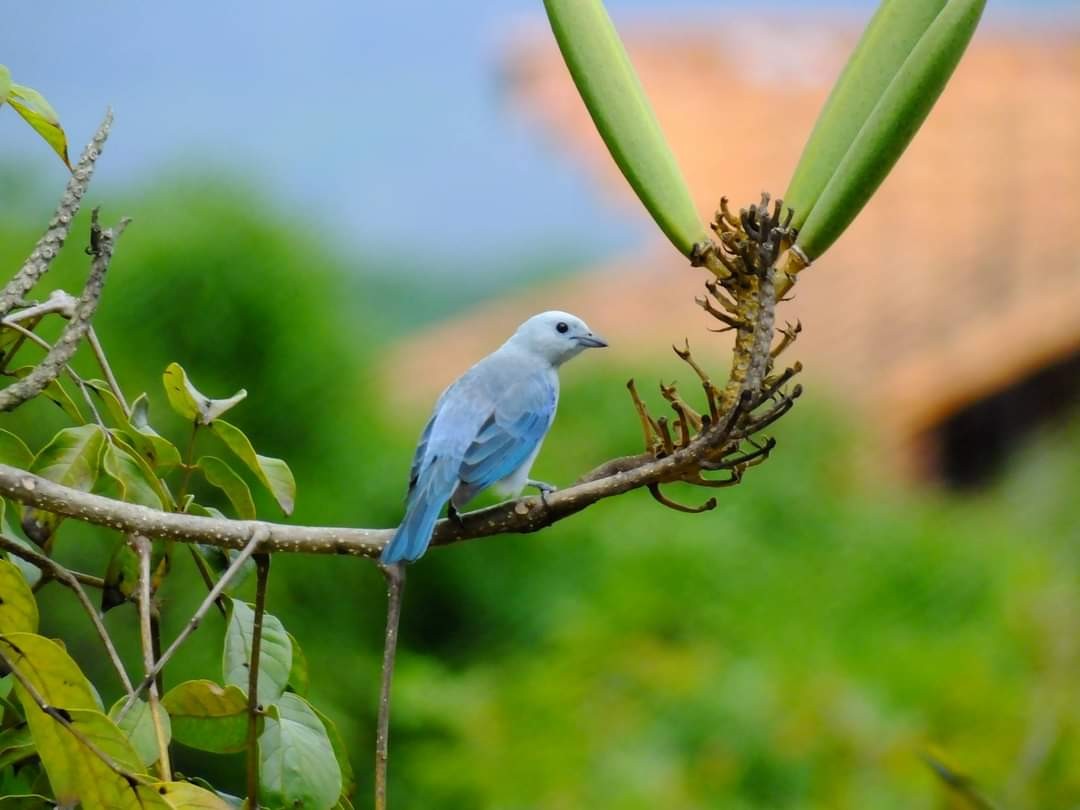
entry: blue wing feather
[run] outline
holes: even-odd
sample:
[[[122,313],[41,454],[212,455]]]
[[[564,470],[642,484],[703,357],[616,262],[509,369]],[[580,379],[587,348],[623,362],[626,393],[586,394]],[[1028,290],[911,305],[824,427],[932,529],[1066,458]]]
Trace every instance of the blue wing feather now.
[[[420,558],[428,546],[434,526],[443,506],[461,485],[474,494],[513,473],[529,458],[551,426],[558,396],[557,378],[540,370],[506,386],[498,374],[478,374],[479,366],[445,391],[421,435],[411,467],[405,517],[380,557],[387,564]]]
[[[465,454],[459,475],[460,480],[472,489],[479,491],[510,475],[527,460],[549,429],[554,416],[558,392],[547,377],[537,374],[507,390]]]

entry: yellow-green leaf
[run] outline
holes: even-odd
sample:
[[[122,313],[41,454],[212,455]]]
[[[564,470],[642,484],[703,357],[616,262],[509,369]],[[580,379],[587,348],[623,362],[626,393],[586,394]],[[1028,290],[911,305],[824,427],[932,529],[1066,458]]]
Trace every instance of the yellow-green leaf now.
[[[128,739],[141,762],[146,766],[150,766],[160,758],[157,737],[150,705],[147,701],[139,699],[117,724],[120,729]],[[160,715],[166,743],[171,739],[171,730],[170,719],[166,711],[162,710]],[[120,709],[127,701],[126,696],[119,698],[110,709],[108,715],[110,719],[114,721]]]
[[[126,779],[116,774],[98,755],[56,721],[36,708],[28,711],[28,718],[40,756],[57,800],[63,803],[78,800],[83,808],[107,808],[115,810],[168,810],[170,806],[143,785],[132,787]],[[146,771],[126,737],[104,714],[97,710],[67,709],[71,727],[123,770],[133,775],[144,775]]]
[[[13,563],[0,559],[0,634],[24,632],[37,633],[39,617],[37,605],[30,587],[21,571]]]
[[[800,229],[855,138],[891,81],[920,38],[948,0],[883,0],[868,25],[836,82],[820,114],[796,167],[784,198],[785,204],[794,211],[792,226]]]
[[[198,391],[188,377],[185,371],[179,364],[174,362],[169,365],[164,372],[163,379],[167,397],[174,411],[187,420],[206,425],[236,405],[246,397],[246,390],[242,389],[232,396],[224,399],[211,399]]]
[[[215,457],[209,456],[203,456],[197,461],[197,466],[202,472],[208,483],[222,490],[228,498],[241,519],[254,519],[256,515],[255,508],[250,489],[244,480],[225,462]]]
[[[840,162],[799,233],[796,243],[811,261],[826,251],[852,222],[896,163],[924,121],[946,85],[975,31],[985,5],[985,0],[950,0],[933,21],[898,70]]]
[[[279,619],[271,614],[264,612],[260,650],[258,681],[258,702],[265,706],[276,702],[284,692],[289,679],[292,663],[292,647],[288,635]],[[255,614],[251,606],[239,600],[229,600],[229,617],[224,646],[223,667],[224,682],[247,690],[248,684]]]
[[[544,4],[556,39],[573,80],[602,138],[617,165],[659,227],[680,252],[689,257],[695,245],[707,239],[707,231],[699,216],[680,169],[676,162],[619,36],[601,0],[545,0]]]
[[[294,694],[285,694],[278,704],[269,708],[265,729],[259,739],[260,766],[259,771],[261,798],[271,807],[301,807],[316,810],[330,810],[342,795],[342,775],[324,726],[308,703]]]
[[[68,654],[57,642],[32,633],[10,633],[0,637],[0,649],[48,705],[63,708],[85,734],[134,772],[139,772],[141,767],[122,734],[101,712],[97,697],[88,681]],[[95,777],[103,779],[104,774],[86,759],[87,749],[54,719],[43,712],[21,686],[17,684],[16,689],[35,743],[57,799],[61,801],[86,800],[98,788],[88,785]]]
[[[212,792],[189,782],[159,782],[150,786],[173,810],[235,810],[232,806],[219,796]]]
[[[7,100],[12,84],[10,70],[5,66],[0,63],[0,107]]]
[[[286,515],[291,514],[295,504],[296,485],[294,477],[286,462],[280,459],[258,455],[247,436],[237,427],[221,419],[217,419],[210,424],[210,428],[251,471],[273,496]]]
[[[176,447],[157,433],[149,424],[149,401],[146,394],[142,393],[131,402],[131,412],[132,443],[155,468],[167,470],[180,464],[180,454]]]
[[[171,717],[173,739],[190,747],[217,753],[228,753],[244,750],[247,740],[247,700],[245,692],[235,685],[221,686],[207,679],[183,682],[171,690],[162,699],[162,705]]]
[[[72,168],[68,159],[67,139],[56,112],[39,92],[29,87],[11,83],[7,99],[12,107],[49,145],[57,154],[68,168]]]

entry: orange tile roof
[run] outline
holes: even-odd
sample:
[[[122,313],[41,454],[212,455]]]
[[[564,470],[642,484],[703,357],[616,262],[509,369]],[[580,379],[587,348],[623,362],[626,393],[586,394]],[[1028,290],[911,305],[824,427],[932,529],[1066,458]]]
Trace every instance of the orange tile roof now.
[[[871,203],[833,249],[801,277],[793,300],[780,309],[781,319],[802,319],[805,330],[791,356],[802,360],[810,377],[827,383],[870,415],[886,439],[903,444],[963,406],[1056,359],[1080,350],[1080,30],[1050,32],[981,30],[928,122]],[[688,28],[626,29],[628,48],[703,215],[708,217],[723,193],[737,205],[754,200],[763,189],[782,192],[821,105],[858,32],[849,27],[804,27],[776,54],[777,28],[747,21],[726,24],[721,33]],[[439,358],[438,347],[452,346],[455,358],[482,356],[527,315],[551,305],[577,312],[612,337],[613,357],[629,365],[687,335],[701,343],[707,323],[691,299],[700,292],[704,271],[690,269],[659,237],[641,256],[617,258],[579,277],[488,304],[403,344],[388,365],[416,391],[417,379],[443,385],[461,369]],[[513,106],[582,162],[619,204],[638,206],[604,149],[545,30],[515,40],[506,65]],[[716,356],[727,358],[727,341]]]

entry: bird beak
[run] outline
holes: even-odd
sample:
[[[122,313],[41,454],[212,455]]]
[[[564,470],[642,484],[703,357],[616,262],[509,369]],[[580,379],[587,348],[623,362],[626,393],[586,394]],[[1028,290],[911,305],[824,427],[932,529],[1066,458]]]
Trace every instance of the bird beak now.
[[[583,346],[587,348],[600,348],[607,347],[608,343],[602,338],[594,333],[591,332],[584,336],[578,336],[574,338]]]

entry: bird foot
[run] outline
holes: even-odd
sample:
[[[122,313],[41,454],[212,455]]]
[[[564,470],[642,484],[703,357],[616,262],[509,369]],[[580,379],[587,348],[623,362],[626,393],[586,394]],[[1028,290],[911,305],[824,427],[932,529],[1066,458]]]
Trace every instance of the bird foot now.
[[[557,491],[557,487],[548,483],[531,479],[526,480],[526,486],[533,487],[539,490],[541,501],[546,509],[549,505],[546,497],[551,493]]]
[[[452,521],[460,528],[464,528],[464,522],[459,512],[451,502],[448,506],[447,517]]]

